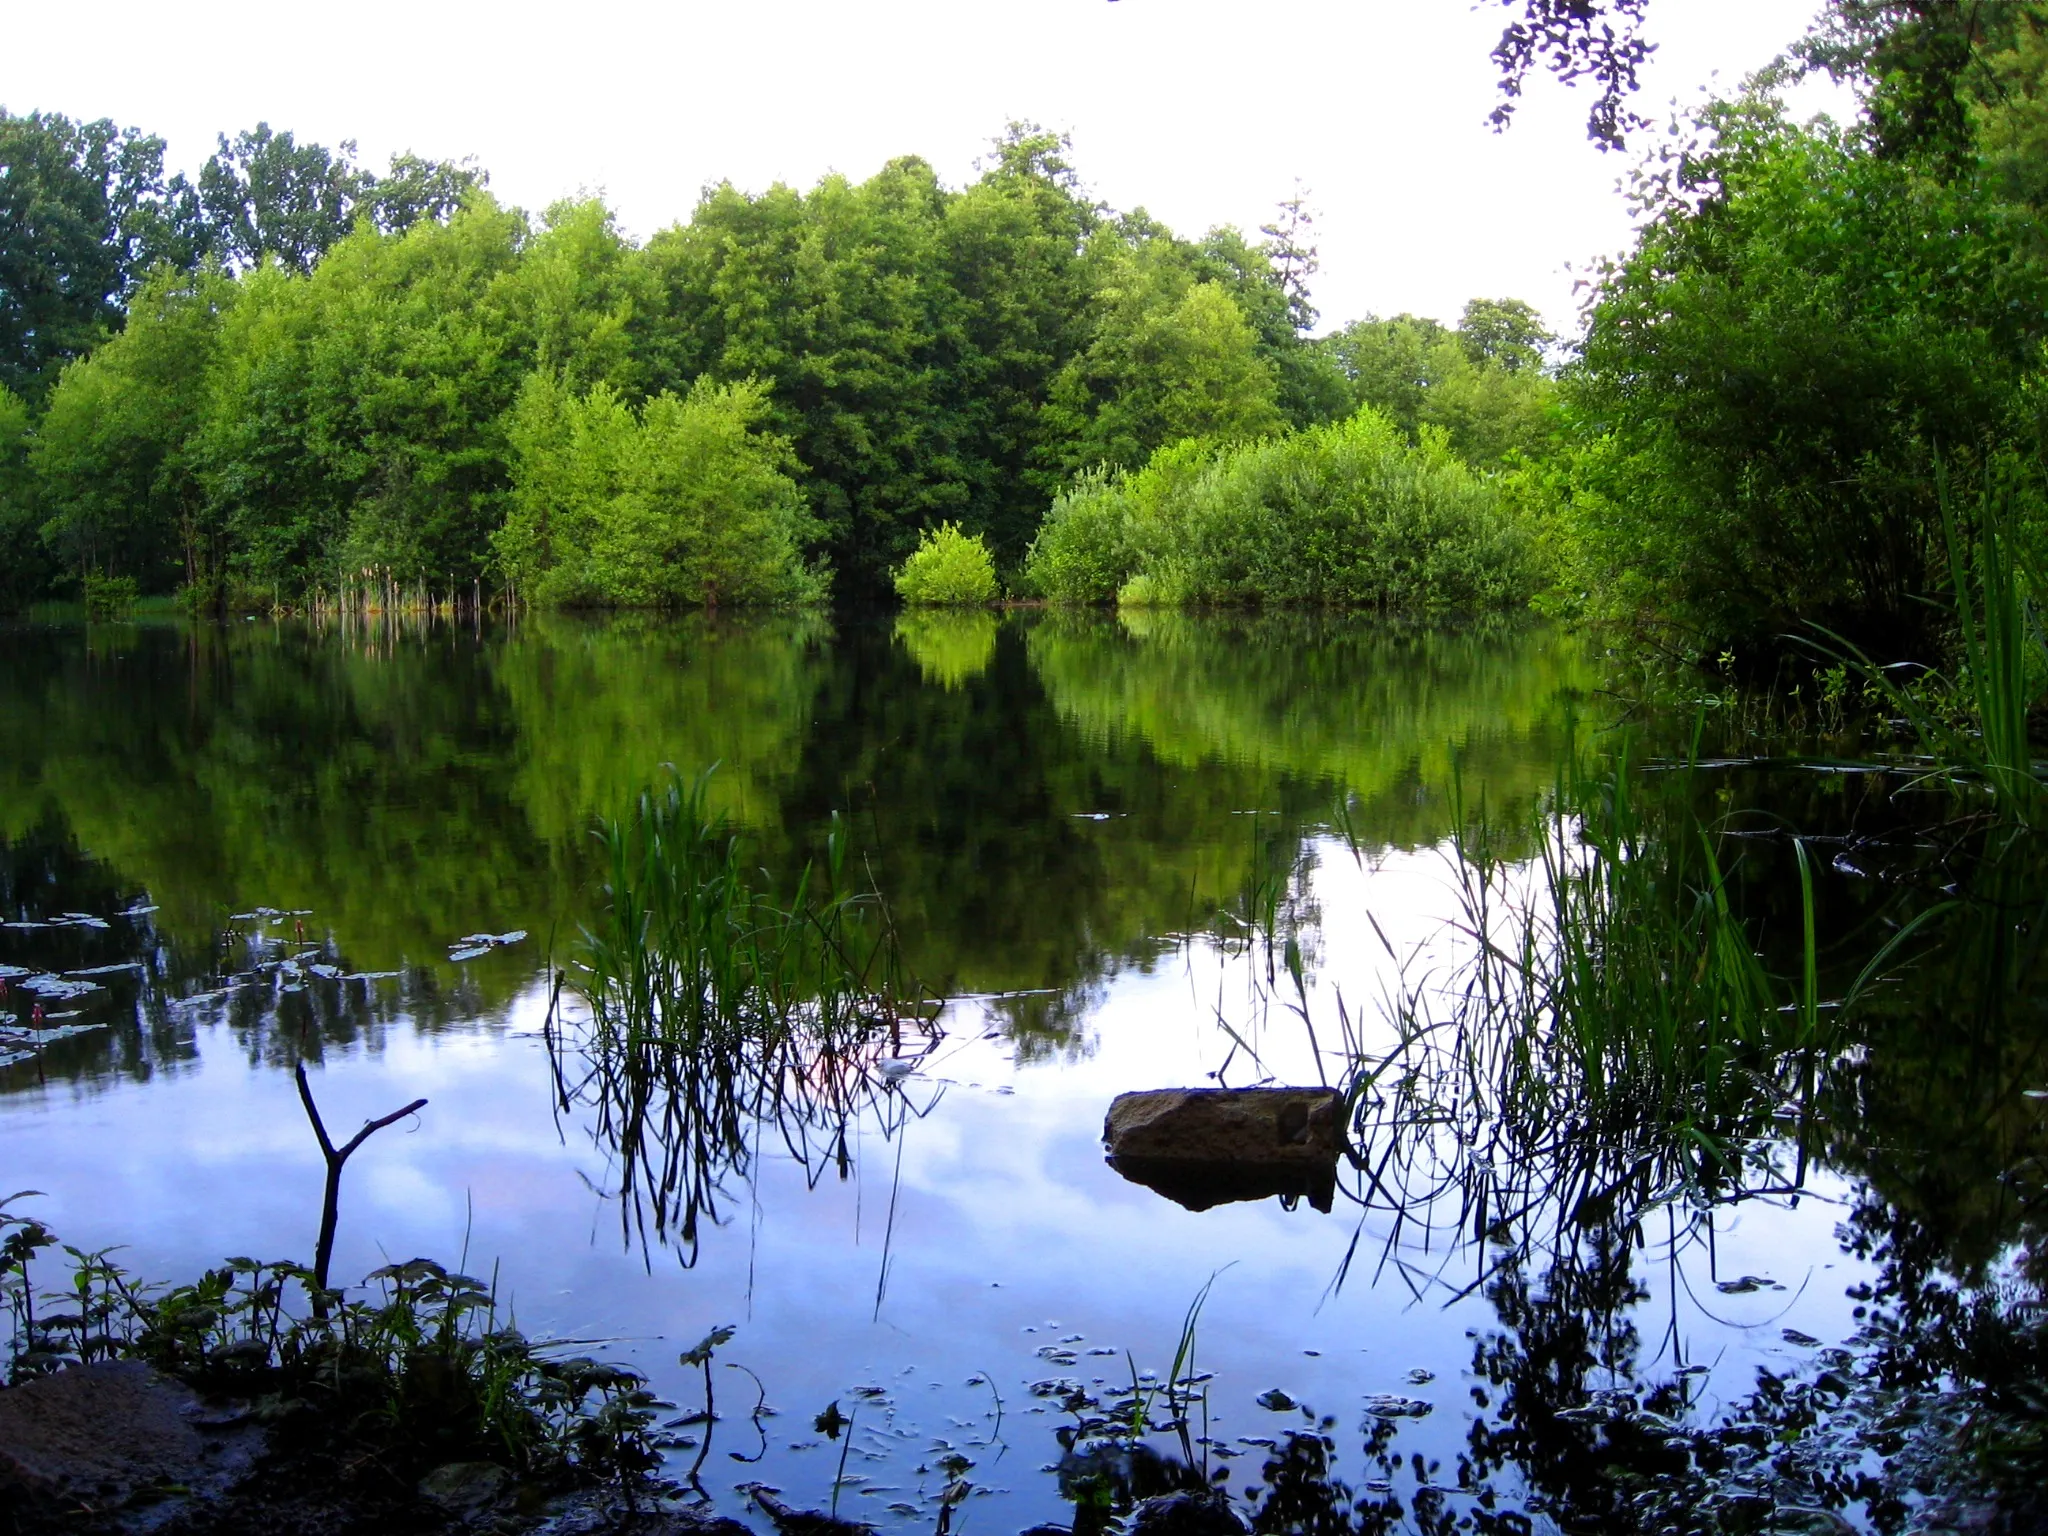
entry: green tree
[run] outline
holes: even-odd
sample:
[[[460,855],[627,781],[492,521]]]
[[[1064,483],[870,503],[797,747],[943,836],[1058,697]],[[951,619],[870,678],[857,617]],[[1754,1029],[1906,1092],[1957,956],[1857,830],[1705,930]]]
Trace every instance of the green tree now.
[[[348,139],[332,150],[261,123],[230,138],[224,134],[200,173],[197,198],[205,219],[204,239],[211,254],[232,267],[251,267],[267,257],[303,273],[365,218],[386,234],[402,234],[422,220],[447,221],[467,197],[485,187],[488,178],[471,163],[427,160],[410,152],[395,154],[383,178],[356,163],[356,144]]]
[[[1490,363],[1509,373],[1529,372],[1541,367],[1545,348],[1554,340],[1532,305],[1517,299],[1473,299],[1466,304],[1458,326],[1458,337],[1472,363],[1482,367]]]
[[[333,583],[372,568],[439,591],[464,590],[484,575],[490,533],[500,520],[508,472],[500,419],[513,400],[533,349],[513,275],[527,227],[481,192],[445,224],[427,220],[394,237],[363,224],[304,277],[268,264],[241,278],[244,300],[231,316],[195,455],[250,578],[293,591]]]
[[[1863,130],[1794,126],[1767,96],[1709,109],[1710,141],[1691,158],[1631,254],[1606,275],[1570,388],[1582,431],[1614,439],[1594,461],[1610,473],[1575,504],[1599,585],[1639,594],[1712,640],[1768,647],[1816,622],[1896,654],[1927,654],[1934,642],[1927,597],[1943,579],[1932,463],[1937,453],[1979,456],[2035,440],[2030,389],[2048,307],[2048,271],[2029,256],[2033,218],[1990,197],[1981,176],[1937,176],[1881,152]]]
[[[635,357],[631,329],[648,279],[634,249],[619,231],[614,216],[600,200],[560,201],[547,210],[541,231],[521,246],[517,263],[507,271],[497,302],[532,350],[535,366],[555,372],[577,388],[603,381],[630,391],[644,371]]]
[[[30,458],[46,518],[41,533],[64,567],[80,572],[99,570],[132,578],[145,590],[164,590],[178,580],[197,586],[213,580],[222,562],[221,529],[209,507],[188,446],[203,409],[208,369],[216,350],[223,315],[235,299],[234,285],[215,269],[191,275],[162,267],[134,298],[125,328],[88,357],[71,363],[60,377],[37,431]]]
[[[12,115],[0,108],[0,385],[38,402],[65,362],[82,355],[119,325],[121,304],[155,262],[189,260],[198,210],[182,178],[163,179],[161,140],[104,120],[81,124],[57,114]]]
[[[1309,207],[1306,192],[1298,187],[1294,195],[1280,203],[1273,223],[1261,226],[1260,232],[1267,237],[1263,250],[1270,263],[1275,281],[1286,302],[1294,331],[1304,334],[1312,330],[1318,316],[1310,297],[1309,280],[1319,269],[1319,251],[1311,238],[1316,213]]]
[[[640,607],[755,606],[810,600],[821,592],[819,579],[802,563],[803,542],[811,530],[786,440],[759,429],[768,407],[763,386],[699,381],[684,398],[664,390],[636,411],[602,381],[580,396],[556,374],[539,370],[527,377],[508,429],[514,460],[512,510],[495,540],[499,561],[518,589],[540,604]]]
[[[1102,215],[1069,162],[1068,140],[1020,122],[997,139],[978,179],[947,203],[943,239],[949,279],[961,298],[961,336],[952,395],[963,419],[961,460],[969,490],[958,521],[985,536],[1002,561],[1020,558],[1045,511],[1046,488],[1033,472],[1054,434],[1044,408],[1051,382],[1087,342],[1089,274],[1081,253]]]
[[[1281,429],[1275,371],[1261,352],[1254,328],[1221,279],[1198,280],[1187,251],[1140,213],[1099,230],[1091,257],[1099,273],[1094,299],[1099,316],[1090,344],[1053,380],[1047,413],[1059,429],[1054,448],[1058,462],[1069,474],[1094,464],[1136,468],[1163,444],[1187,437],[1233,440]]]
[[[384,233],[403,233],[426,218],[443,222],[452,217],[470,195],[488,187],[488,175],[469,160],[454,162],[426,159],[409,151],[394,154],[386,174],[376,178],[366,199],[373,222]]]
[[[40,537],[34,482],[29,465],[31,413],[25,401],[0,384],[0,549],[6,552],[0,560],[0,613],[18,608],[41,593],[48,577],[48,563]]]
[[[943,218],[949,197],[925,161],[905,157],[858,186],[834,175],[805,195],[780,186],[752,198],[727,185],[708,191],[689,223],[654,236],[645,254],[655,292],[646,329],[651,387],[680,389],[699,373],[730,383],[756,377],[769,386],[775,428],[792,439],[834,563],[858,584],[876,586],[925,525],[960,511],[970,498],[970,477],[963,467],[961,406],[948,365],[960,349],[960,302],[940,259]]]
[[[1444,430],[1454,451],[1476,465],[1495,465],[1514,453],[1532,457],[1543,452],[1551,434],[1555,387],[1539,366],[1545,335],[1530,306],[1516,300],[1476,300],[1467,305],[1462,325],[1454,331],[1431,319],[1402,315],[1386,320],[1368,316],[1319,341],[1318,346],[1347,382],[1355,403],[1380,411],[1413,436],[1427,426]]]
[[[370,192],[375,179],[355,165],[355,142],[344,140],[336,151],[314,143],[300,144],[290,131],[278,132],[262,121],[232,138],[221,133],[217,150],[200,170],[199,198],[209,223],[215,254],[232,266],[247,267],[269,256],[302,273],[353,227],[358,203]]]

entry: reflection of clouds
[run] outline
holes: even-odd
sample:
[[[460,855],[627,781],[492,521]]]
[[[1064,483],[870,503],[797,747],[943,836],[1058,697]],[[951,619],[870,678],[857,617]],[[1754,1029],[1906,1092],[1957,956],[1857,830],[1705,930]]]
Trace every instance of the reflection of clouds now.
[[[357,1277],[390,1257],[431,1254],[498,1274],[521,1327],[537,1334],[617,1340],[604,1349],[652,1372],[658,1390],[690,1406],[698,1384],[675,1364],[676,1348],[724,1321],[741,1325],[724,1357],[753,1367],[792,1420],[868,1381],[890,1388],[906,1452],[871,1467],[878,1482],[913,1482],[914,1457],[937,1435],[968,1438],[952,1419],[983,1425],[990,1398],[967,1378],[989,1370],[1008,1404],[1005,1436],[1036,1465],[1056,1416],[1035,1414],[1024,1384],[1054,1373],[1033,1351],[1073,1332],[1163,1369],[1188,1300],[1223,1265],[1199,1330],[1199,1365],[1219,1373],[1211,1394],[1218,1435],[1273,1433],[1275,1420],[1250,1399],[1271,1385],[1347,1418],[1365,1392],[1416,1392],[1404,1374],[1418,1365],[1438,1372],[1436,1415],[1402,1430],[1402,1446],[1449,1459],[1462,1447],[1466,1330],[1494,1324],[1484,1300],[1415,1299],[1393,1274],[1323,1295],[1353,1231],[1350,1223],[1268,1203],[1189,1213],[1115,1176],[1098,1143],[1107,1100],[1123,1088],[1204,1082],[1229,1051],[1209,1014],[1246,994],[1244,964],[1199,941],[1182,962],[1116,976],[1087,1022],[1098,1048],[1086,1059],[1017,1065],[1010,1041],[984,1038],[968,1008],[957,1009],[941,1061],[910,1086],[950,1085],[934,1111],[903,1130],[886,1297],[874,1316],[898,1147],[863,1120],[849,1176],[816,1183],[767,1136],[757,1173],[687,1274],[659,1250],[647,1262],[619,1242],[615,1209],[591,1191],[606,1171],[577,1121],[555,1128],[537,1029],[547,998],[537,978],[517,994],[492,1032],[423,1034],[393,1026],[383,1053],[334,1052],[314,1083],[331,1126],[353,1126],[419,1093],[431,1100],[414,1131],[377,1137],[349,1164],[335,1272]],[[39,1210],[71,1242],[131,1244],[123,1260],[149,1276],[189,1277],[231,1250],[274,1256],[308,1251],[318,1213],[321,1167],[286,1073],[248,1067],[223,1027],[200,1029],[201,1070],[171,1084],[121,1087],[80,1102],[56,1095],[0,1101],[0,1165],[54,1194]],[[1726,1217],[1719,1239],[1722,1269],[1773,1275],[1795,1290],[1809,1265],[1820,1277],[1798,1296],[1721,1298],[1688,1255],[1690,1289],[1741,1326],[1719,1331],[1684,1299],[1676,1316],[1689,1348],[1725,1350],[1714,1379],[1730,1397],[1747,1388],[1754,1366],[1796,1358],[1780,1329],[1840,1337],[1851,1270],[1832,1245],[1833,1206],[1807,1199],[1796,1209],[1749,1207]],[[1367,905],[1398,933],[1423,929],[1436,875],[1426,853],[1361,874],[1346,857],[1322,860],[1315,892],[1333,932],[1349,932]],[[815,1505],[830,1499],[831,1460],[786,1449],[795,1434],[776,1436],[759,1474]],[[1002,1518],[1021,1525],[1059,1513],[1048,1479],[1006,1474]],[[1283,1077],[1311,1070],[1305,1041],[1270,1019],[1259,1036],[1266,1062]],[[1371,949],[1330,941],[1330,978],[1362,998],[1378,963]],[[1652,1321],[1671,1308],[1668,1277],[1646,1263]],[[1065,1372],[1116,1379],[1129,1372],[1120,1353]]]

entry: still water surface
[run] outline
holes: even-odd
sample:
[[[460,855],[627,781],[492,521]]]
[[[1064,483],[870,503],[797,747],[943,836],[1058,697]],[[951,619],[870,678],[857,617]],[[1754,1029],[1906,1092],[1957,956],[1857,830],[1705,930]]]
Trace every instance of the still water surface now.
[[[336,1277],[423,1253],[492,1274],[529,1333],[604,1342],[688,1410],[702,1390],[675,1357],[717,1324],[738,1325],[719,1362],[753,1372],[774,1412],[750,1417],[754,1384],[725,1368],[705,1485],[735,1512],[755,1480],[813,1508],[829,1502],[839,1455],[810,1425],[830,1401],[858,1410],[840,1510],[883,1526],[931,1523],[949,1452],[973,1461],[966,1528],[1005,1533],[1073,1515],[1059,1495],[1056,1382],[1116,1384],[1169,1365],[1186,1306],[1215,1277],[1197,1333],[1215,1462],[1246,1468],[1284,1431],[1333,1415],[1339,1472],[1425,1502],[1506,1410],[1498,1360],[1540,1352],[1545,1275],[1503,1262],[1478,1233],[1273,1200],[1190,1211],[1119,1177],[1101,1157],[1104,1108],[1128,1088],[1319,1081],[1338,1070],[1289,1014],[1257,1006],[1261,959],[1227,915],[1277,882],[1306,951],[1316,1005],[1368,1016],[1403,958],[1428,957],[1453,911],[1446,850],[1455,801],[1512,809],[1545,791],[1575,718],[1598,713],[1599,661],[1581,640],[1539,629],[1438,633],[1319,622],[968,616],[864,621],[525,623],[513,630],[17,626],[0,641],[0,964],[46,974],[88,971],[96,990],[42,1000],[81,1031],[0,1069],[0,1186],[44,1191],[25,1207],[83,1248],[119,1245],[134,1272],[183,1280],[226,1254],[307,1255],[322,1174],[288,1068],[307,1059],[329,1125],[343,1128],[425,1096],[424,1113],[373,1140],[348,1167]],[[618,1166],[579,1112],[558,1106],[542,1034],[549,974],[595,899],[591,824],[670,763],[690,773],[716,762],[712,795],[784,875],[819,848],[836,812],[894,911],[914,973],[948,1001],[919,1069],[874,1096],[838,1148],[757,1126],[689,1238],[647,1236],[618,1198]],[[1835,1234],[1861,1183],[1822,1164],[1797,1191],[1640,1232],[1629,1285],[1585,1317],[1567,1391],[1684,1378],[1702,1416],[1854,1327],[1846,1289],[1870,1277]],[[1360,1436],[1390,1424],[1392,1456],[1360,1460]],[[1524,1475],[1511,1461],[1488,1472],[1513,1496]]]

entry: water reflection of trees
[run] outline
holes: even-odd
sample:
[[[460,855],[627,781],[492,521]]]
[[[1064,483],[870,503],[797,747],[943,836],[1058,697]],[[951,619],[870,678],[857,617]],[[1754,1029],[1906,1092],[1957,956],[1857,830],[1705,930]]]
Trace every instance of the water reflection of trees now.
[[[159,928],[151,893],[125,883],[105,864],[85,854],[63,828],[47,822],[0,844],[0,963],[8,995],[0,1001],[0,1032],[34,1049],[0,1070],[0,1090],[30,1088],[54,1080],[83,1086],[146,1080],[197,1062],[201,1027],[225,1028],[251,1063],[287,1067],[338,1049],[380,1050],[393,1026],[431,1032],[477,1018],[488,1007],[484,989],[470,970],[447,975],[426,966],[368,975],[352,967],[342,943],[307,914],[271,910],[227,915],[203,940]],[[46,1006],[47,1031],[31,1028],[37,978],[91,988]]]
[[[1430,640],[1336,623],[1177,619],[1141,639],[1113,617],[1080,621],[980,616],[964,635],[849,623],[837,634],[817,619],[524,622],[509,630],[449,624],[140,626],[95,632],[15,628],[0,677],[0,835],[49,820],[161,905],[156,927],[196,949],[225,913],[260,902],[315,910],[365,967],[412,968],[452,935],[487,926],[571,932],[589,904],[588,817],[612,809],[667,762],[691,772],[719,760],[723,804],[762,836],[764,859],[791,870],[816,850],[830,811],[851,811],[879,880],[904,915],[915,967],[948,993],[1071,993],[1065,1005],[1020,1004],[1020,1027],[1057,1052],[1093,990],[1123,965],[1149,963],[1287,861],[1348,785],[1365,835],[1384,844],[1438,835],[1448,738],[1475,789],[1537,782],[1547,774],[1545,726],[1578,675],[1542,635]]]
[[[1358,839],[1370,847],[1427,847],[1452,830],[1454,773],[1471,804],[1522,805],[1549,786],[1572,709],[1599,681],[1591,649],[1569,638],[1514,625],[1432,629],[1300,615],[1211,616],[1132,611],[1113,624],[1052,617],[1029,631],[1032,661],[1060,716],[1096,743],[1132,737],[1177,769],[1233,763],[1342,790],[1356,803]]]

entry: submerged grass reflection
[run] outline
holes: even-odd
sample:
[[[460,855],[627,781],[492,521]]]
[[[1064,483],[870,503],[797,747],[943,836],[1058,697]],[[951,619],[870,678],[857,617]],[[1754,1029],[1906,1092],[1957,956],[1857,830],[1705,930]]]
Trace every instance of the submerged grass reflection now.
[[[1416,957],[1397,958],[1382,1034],[1339,1003],[1360,1205],[1394,1216],[1389,1252],[1405,1237],[1450,1231],[1497,1250],[1567,1252],[1593,1232],[1633,1231],[1652,1210],[1795,1192],[1804,1185],[1821,1089],[1851,1041],[1848,1016],[1944,905],[1930,905],[1892,931],[1842,988],[1828,988],[1816,923],[1813,862],[1803,841],[1786,834],[1797,875],[1797,938],[1790,967],[1773,965],[1735,896],[1733,831],[1699,815],[1686,772],[1667,776],[1651,799],[1626,749],[1600,769],[1570,756],[1549,804],[1536,814],[1533,857],[1502,857],[1531,845],[1529,828],[1491,828],[1483,815],[1462,815],[1449,849],[1457,902],[1451,959],[1416,974]],[[1308,1017],[1307,989],[1295,977],[1296,1011]]]
[[[900,1129],[911,1102],[895,1088],[940,1036],[922,990],[906,973],[888,911],[871,884],[853,886],[846,866],[847,840],[835,822],[823,865],[806,864],[786,901],[768,892],[766,875],[746,868],[740,834],[708,808],[709,773],[687,783],[672,772],[666,786],[643,793],[629,816],[599,824],[606,876],[601,913],[577,944],[571,966],[558,977],[547,1030],[559,1109],[592,1111],[596,1138],[617,1157],[617,1188],[626,1236],[676,1241],[686,1263],[695,1258],[700,1218],[716,1219],[725,1176],[753,1167],[762,1133],[770,1127],[814,1181],[828,1168],[850,1173],[849,1128],[866,1110],[877,1109],[886,1135]],[[559,1006],[565,981],[584,1005],[573,1016]]]

